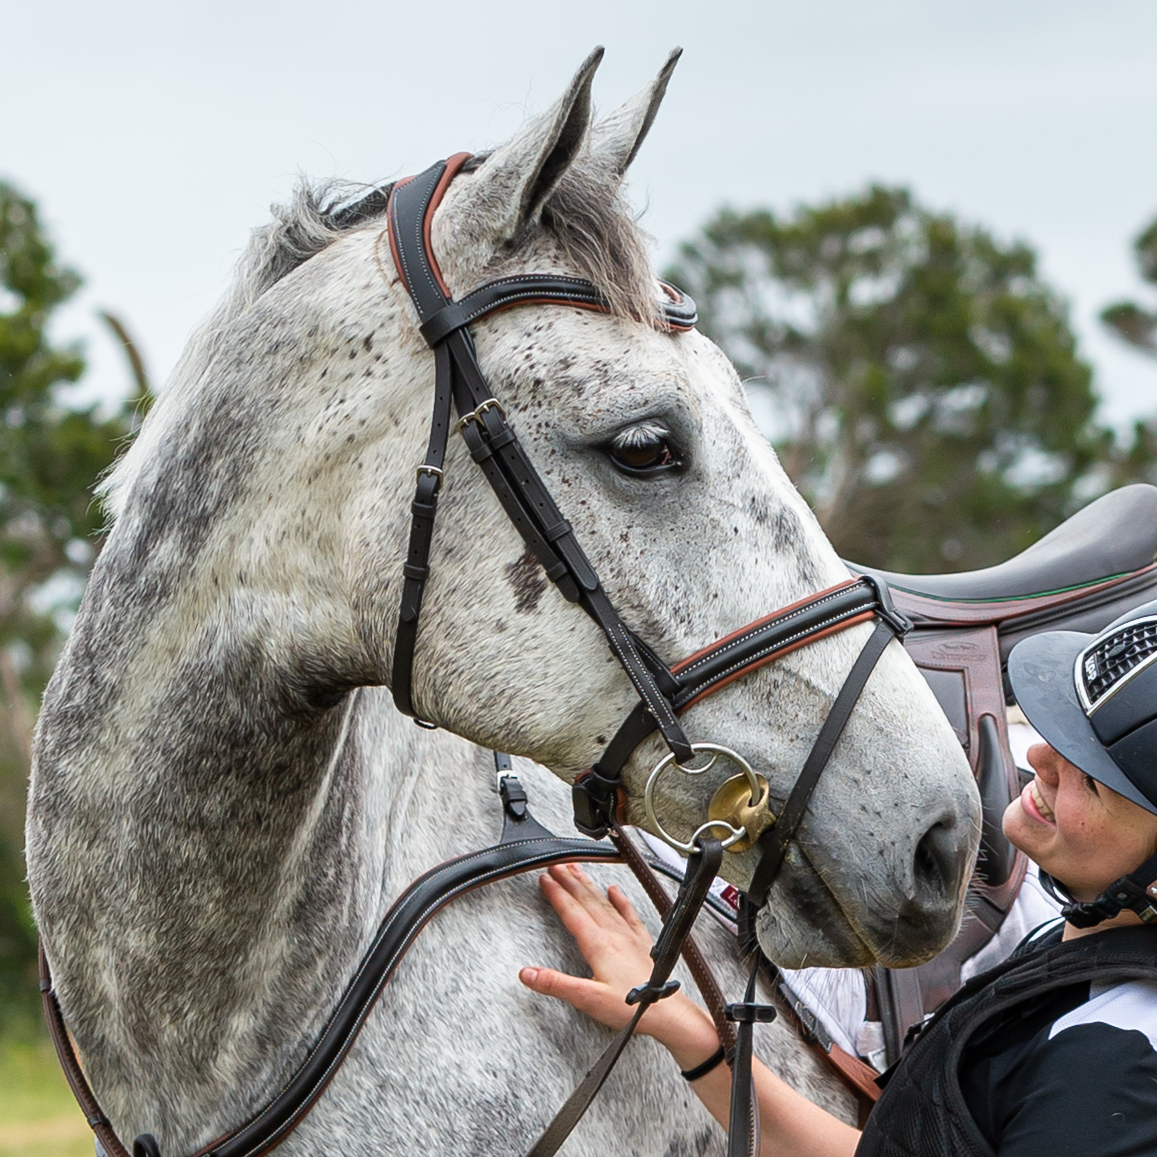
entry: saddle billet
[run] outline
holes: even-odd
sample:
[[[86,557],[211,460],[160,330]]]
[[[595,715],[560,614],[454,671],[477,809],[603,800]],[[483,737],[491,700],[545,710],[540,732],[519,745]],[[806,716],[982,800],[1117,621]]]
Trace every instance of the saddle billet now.
[[[1028,859],[1004,839],[1000,819],[1023,785],[1009,746],[1005,707],[1014,703],[1006,673],[1008,655],[1019,640],[1044,630],[1099,631],[1125,611],[1157,596],[1157,486],[1134,484],[1111,492],[1088,505],[1023,552],[992,568],[955,574],[923,575],[877,572],[891,587],[894,603],[914,624],[903,644],[930,685],[967,754],[981,794],[983,822],[980,855],[970,888],[968,911],[957,938],[937,958],[913,970],[873,969],[871,974],[884,1027],[888,1063],[897,1060],[908,1028],[938,1007],[960,987],[962,965],[990,941],[1011,909],[1024,877]]]

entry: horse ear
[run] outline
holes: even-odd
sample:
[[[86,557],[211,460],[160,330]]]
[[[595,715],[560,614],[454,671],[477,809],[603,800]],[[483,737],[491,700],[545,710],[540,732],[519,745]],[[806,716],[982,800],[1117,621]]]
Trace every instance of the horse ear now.
[[[614,173],[621,177],[634,159],[654,120],[665,93],[669,79],[682,53],[682,48],[675,48],[654,80],[649,86],[597,123],[592,130],[590,147],[593,154]]]
[[[584,60],[563,96],[549,109],[485,159],[471,185],[471,205],[478,211],[464,214],[475,221],[459,221],[476,242],[488,241],[495,246],[509,240],[526,224],[535,220],[555,187],[584,144],[590,120],[592,79],[605,51],[600,45]]]

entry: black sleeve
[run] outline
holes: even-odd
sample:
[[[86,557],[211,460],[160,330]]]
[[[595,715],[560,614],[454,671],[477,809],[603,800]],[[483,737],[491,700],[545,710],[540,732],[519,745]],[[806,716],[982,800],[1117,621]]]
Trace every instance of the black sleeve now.
[[[1071,1026],[1027,1052],[995,1091],[992,1119],[996,1127],[996,1152],[999,1157],[1139,1157],[1157,1155],[1157,1055],[1145,1034],[1100,1023]]]

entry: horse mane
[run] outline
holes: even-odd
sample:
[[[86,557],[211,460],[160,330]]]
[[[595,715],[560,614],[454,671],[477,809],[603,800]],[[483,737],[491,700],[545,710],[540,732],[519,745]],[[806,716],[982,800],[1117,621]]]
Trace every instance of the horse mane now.
[[[336,179],[315,183],[302,179],[288,203],[271,205],[272,221],[253,230],[248,244],[237,263],[232,284],[222,301],[194,332],[161,398],[181,392],[182,386],[196,381],[203,366],[215,350],[225,329],[274,285],[343,236],[384,215],[393,183],[375,187]],[[588,149],[564,174],[542,210],[540,226],[558,246],[566,263],[598,288],[616,316],[652,324],[659,314],[649,254],[650,237],[640,228],[622,194],[620,175],[604,170],[598,158]],[[154,420],[145,426],[97,486],[96,493],[112,523],[116,519],[144,457],[150,429],[162,424]],[[481,166],[488,154],[473,156],[462,170],[468,172]]]

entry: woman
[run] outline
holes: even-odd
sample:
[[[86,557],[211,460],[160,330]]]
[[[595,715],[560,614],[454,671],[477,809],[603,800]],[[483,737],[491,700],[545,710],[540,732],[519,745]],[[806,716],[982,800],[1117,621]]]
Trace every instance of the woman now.
[[[1033,859],[1063,900],[1064,921],[1031,934],[1007,962],[972,980],[934,1016],[892,1071],[863,1134],[807,1101],[757,1062],[755,1078],[764,1154],[834,1157],[893,1155],[992,1157],[1120,1157],[1157,1152],[1157,922],[1157,857],[1157,601],[1131,611],[1097,636],[1054,631],[1023,640],[1009,658],[1009,676],[1020,707],[1044,740],[1028,751],[1035,777],[1003,815],[1006,836]],[[524,968],[522,982],[616,1028],[629,1018],[623,995],[649,973],[650,936],[617,886],[603,894],[577,866],[563,866],[542,877],[543,891],[577,942],[594,975],[588,980],[545,968]],[[681,992],[647,1010],[639,1028],[666,1046],[705,1106],[726,1127],[731,1078],[710,1017]]]

